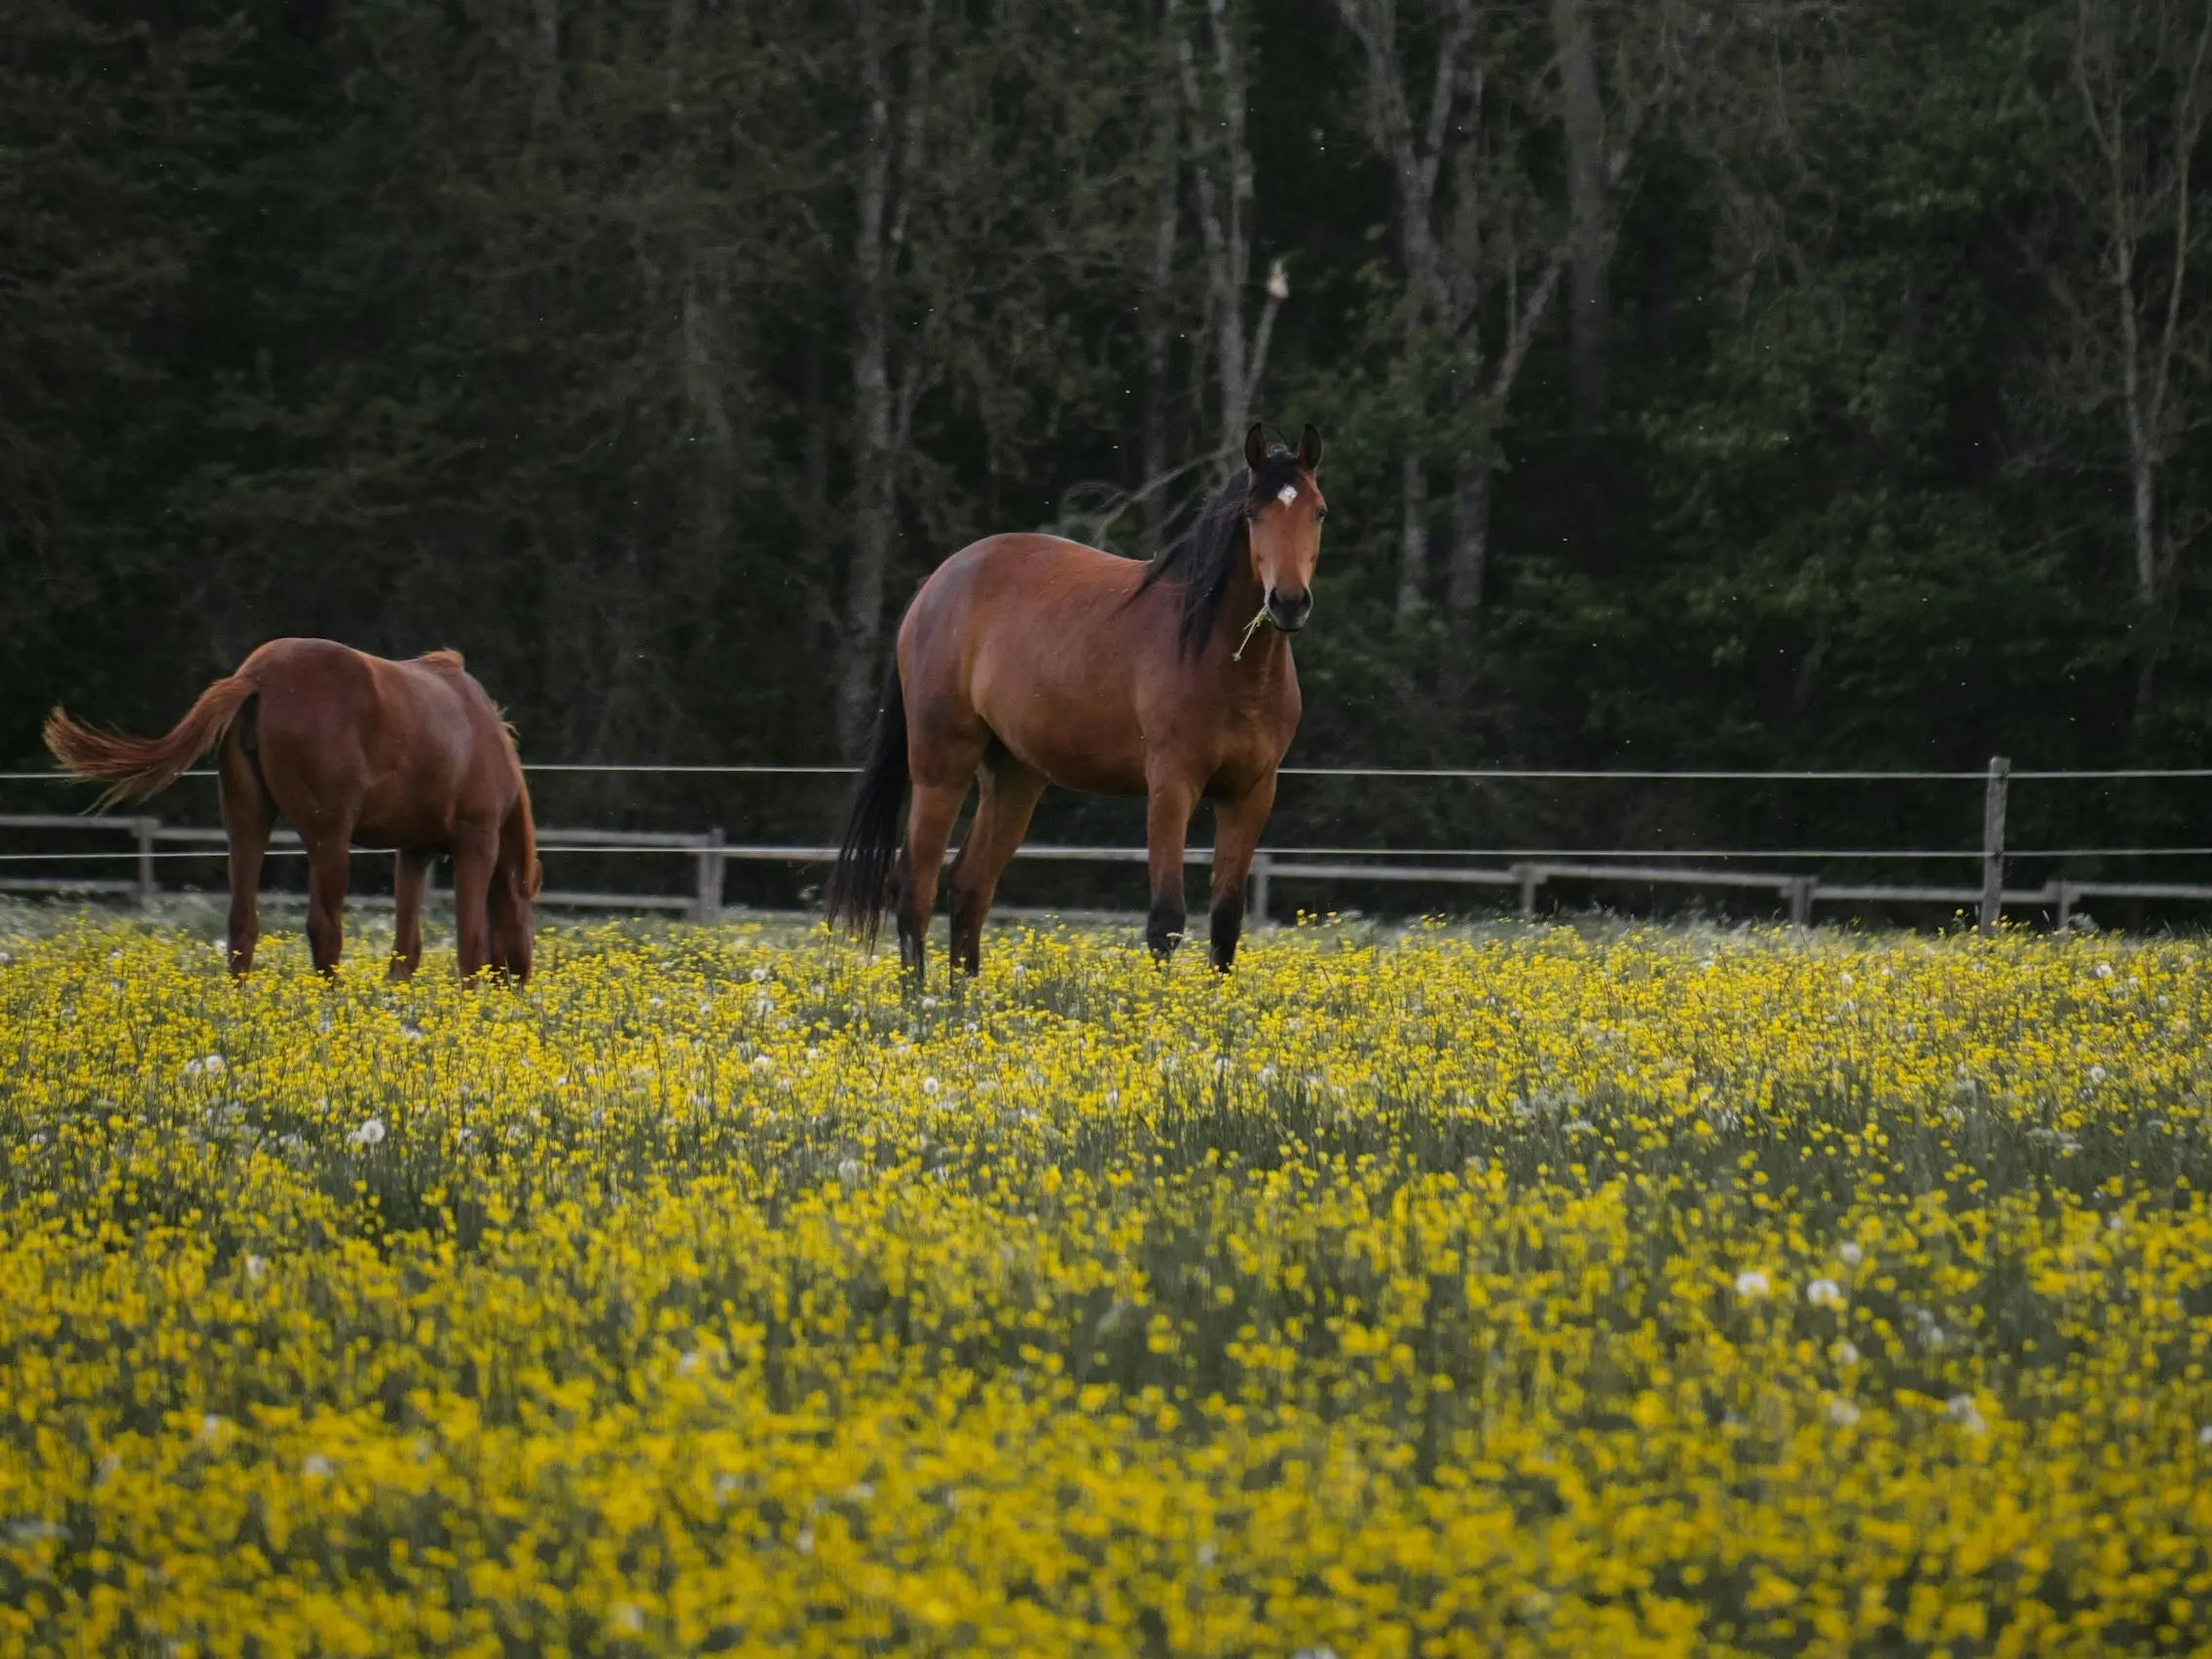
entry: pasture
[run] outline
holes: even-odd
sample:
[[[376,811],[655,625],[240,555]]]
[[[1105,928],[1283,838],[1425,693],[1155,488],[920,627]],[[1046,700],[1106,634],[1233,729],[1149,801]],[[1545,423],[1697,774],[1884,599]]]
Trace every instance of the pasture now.
[[[1384,934],[1324,924],[1255,935],[1226,981],[1187,948],[1163,976],[1124,934],[1007,930],[967,991],[903,997],[896,964],[794,924],[545,929],[528,992],[454,985],[449,946],[412,985],[387,987],[360,946],[335,988],[312,977],[297,934],[271,936],[256,978],[235,988],[206,937],[91,916],[0,940],[0,1649],[22,1654],[1097,1653],[1164,1655],[2182,1651],[2212,1642],[2212,1116],[2206,1102],[2212,964],[2199,941],[1519,926]]]

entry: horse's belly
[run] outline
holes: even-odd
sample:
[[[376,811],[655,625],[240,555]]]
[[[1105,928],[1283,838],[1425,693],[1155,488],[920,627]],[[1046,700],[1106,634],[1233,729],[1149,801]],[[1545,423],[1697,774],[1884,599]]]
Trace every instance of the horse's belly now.
[[[450,847],[459,822],[471,816],[465,773],[442,748],[433,748],[410,758],[410,764],[372,780],[363,799],[352,838],[358,846],[383,848]]]
[[[976,710],[992,732],[1017,759],[1059,787],[1088,793],[1122,795],[1145,793],[1145,748],[1135,714],[1111,692],[1101,694],[1095,683],[1067,685],[1049,674],[1036,674],[1021,684],[979,679]]]
[[[1147,789],[1141,755],[1132,762],[1124,757],[1103,757],[1093,755],[1054,754],[1041,760],[1028,758],[1016,748],[1015,755],[1044,775],[1053,785],[1078,792],[1122,796],[1143,795]]]

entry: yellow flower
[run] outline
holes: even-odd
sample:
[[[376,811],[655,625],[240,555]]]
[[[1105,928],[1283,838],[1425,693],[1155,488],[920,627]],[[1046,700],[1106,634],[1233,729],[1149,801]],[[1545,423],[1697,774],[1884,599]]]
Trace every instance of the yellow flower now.
[[[974,985],[909,999],[895,965],[795,925],[549,928],[530,991],[313,977],[291,939],[240,988],[203,944],[88,920],[6,940],[0,995],[0,1653],[1000,1652],[1650,1653],[2189,1647],[2212,1576],[2212,1300],[2211,966],[2196,944],[1627,930],[1301,927],[1259,935],[1228,980],[1091,932],[1008,929]]]

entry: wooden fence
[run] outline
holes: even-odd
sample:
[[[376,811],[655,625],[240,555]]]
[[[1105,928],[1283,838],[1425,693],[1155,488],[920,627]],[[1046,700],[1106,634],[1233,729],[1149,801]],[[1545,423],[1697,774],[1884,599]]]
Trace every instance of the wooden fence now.
[[[1535,916],[1540,891],[1556,884],[1670,886],[1772,893],[1798,926],[1809,925],[1819,904],[1898,903],[1974,908],[1984,931],[1993,930],[2005,908],[2040,908],[2064,928],[2084,900],[2107,898],[2186,903],[2212,902],[2212,884],[2053,878],[2034,887],[2005,886],[2007,800],[2013,777],[2206,776],[2206,772],[2018,774],[2000,756],[1982,773],[1846,774],[1639,773],[1642,778],[1927,777],[1978,780],[1985,790],[1981,845],[1976,849],[1679,852],[1670,849],[1513,850],[1502,864],[1499,850],[1306,848],[1262,849],[1253,860],[1247,903],[1254,921],[1267,921],[1277,882],[1487,889],[1514,892],[1522,917]],[[171,825],[152,816],[110,817],[50,814],[0,815],[0,830],[127,836],[130,844],[106,851],[0,852],[0,868],[41,866],[36,873],[0,874],[0,891],[125,898],[149,905],[163,890],[159,867],[169,861],[220,858],[225,838],[221,830]],[[550,907],[671,912],[710,923],[723,914],[724,878],[731,862],[827,866],[837,856],[833,846],[730,843],[719,829],[697,832],[545,828],[537,835],[557,870],[563,854],[619,855],[688,863],[687,892],[547,890],[539,902]],[[1978,866],[1979,881],[1972,885],[1826,881],[1814,871],[1719,867],[1694,859],[1773,860],[1949,859]],[[1096,864],[1144,864],[1145,848],[1034,843],[1018,850],[1020,859]],[[1625,775],[1565,772],[1434,772],[1312,768],[1336,776],[1579,778]],[[2212,848],[2085,849],[2064,849],[2072,856],[2212,854]],[[654,770],[837,772],[830,767],[636,768],[533,767],[536,770]],[[51,873],[57,863],[130,867],[129,875]],[[301,845],[294,831],[278,830],[271,853],[297,855]],[[1210,866],[1210,848],[1186,848],[1187,864]],[[2030,849],[2025,856],[2055,858],[2053,849]]]

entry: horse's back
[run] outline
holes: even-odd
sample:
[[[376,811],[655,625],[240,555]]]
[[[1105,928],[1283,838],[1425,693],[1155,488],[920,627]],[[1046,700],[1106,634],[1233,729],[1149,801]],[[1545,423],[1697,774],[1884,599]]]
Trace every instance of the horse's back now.
[[[498,712],[456,651],[442,650],[410,660],[385,659],[326,639],[287,638],[269,642],[250,654],[238,672],[264,695],[263,719],[293,726],[322,726],[328,739],[339,745],[430,740],[433,745],[460,732],[474,738],[500,729]]]
[[[499,821],[511,807],[522,783],[512,743],[495,706],[453,651],[406,661],[386,660],[326,640],[286,639],[271,642],[253,652],[240,670],[262,693],[257,735],[272,791],[290,817],[322,810],[342,816],[357,811],[363,839],[406,842],[449,830],[457,819]]]
[[[942,620],[940,613],[957,608],[980,625],[990,625],[1001,612],[1013,611],[1003,619],[1020,624],[1040,608],[1071,604],[1084,608],[1122,604],[1138,589],[1145,565],[1061,537],[1038,534],[1001,534],[972,543],[945,559],[923,584],[912,610],[924,627]]]

